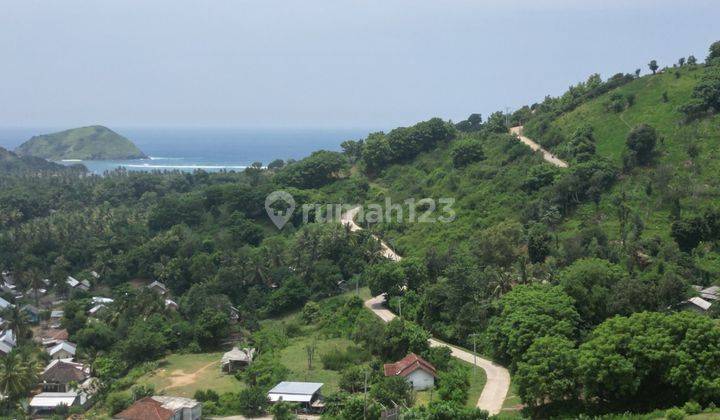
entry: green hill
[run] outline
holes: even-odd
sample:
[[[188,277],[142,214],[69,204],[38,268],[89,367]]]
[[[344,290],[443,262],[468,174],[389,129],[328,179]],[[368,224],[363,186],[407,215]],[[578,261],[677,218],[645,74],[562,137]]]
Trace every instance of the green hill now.
[[[35,136],[18,147],[15,151],[20,155],[34,156],[52,160],[76,159],[87,160],[139,159],[148,157],[141,151],[128,139],[103,126],[88,126],[50,134]]]

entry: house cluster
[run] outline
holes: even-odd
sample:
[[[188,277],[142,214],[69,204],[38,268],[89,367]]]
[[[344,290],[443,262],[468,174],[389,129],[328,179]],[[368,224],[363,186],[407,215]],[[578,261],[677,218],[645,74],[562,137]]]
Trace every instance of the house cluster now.
[[[44,369],[40,377],[41,392],[32,397],[29,406],[33,415],[44,415],[51,414],[62,405],[69,407],[80,406],[85,407],[88,402],[98,390],[98,382],[96,378],[92,377],[90,367],[75,360],[76,346],[68,341],[60,341],[46,348],[51,357],[51,361]]]
[[[169,291],[167,287],[161,282],[157,281],[153,281],[145,287],[150,290],[158,294],[159,295],[164,297],[165,308],[174,310],[178,310],[179,306],[176,302],[169,298]]]
[[[693,289],[697,292],[698,296],[695,296],[681,303],[681,308],[694,311],[701,313],[704,313],[708,311],[714,303],[720,299],[720,286],[702,287],[704,286],[692,285]]]

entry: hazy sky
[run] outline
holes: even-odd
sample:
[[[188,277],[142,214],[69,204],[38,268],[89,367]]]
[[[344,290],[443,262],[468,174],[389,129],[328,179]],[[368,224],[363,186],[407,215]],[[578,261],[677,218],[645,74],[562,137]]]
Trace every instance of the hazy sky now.
[[[620,71],[647,70],[647,62],[655,57],[662,66],[692,53],[703,61],[710,43],[720,38],[718,0],[677,1],[661,0],[548,1],[376,0],[353,1],[339,0],[211,0],[112,0],[62,1],[2,0],[0,11],[0,126],[73,126],[98,123],[113,126],[134,125],[308,127],[393,127],[436,116],[458,120],[473,112],[487,113],[540,100],[547,94],[555,95],[595,71],[606,77]]]

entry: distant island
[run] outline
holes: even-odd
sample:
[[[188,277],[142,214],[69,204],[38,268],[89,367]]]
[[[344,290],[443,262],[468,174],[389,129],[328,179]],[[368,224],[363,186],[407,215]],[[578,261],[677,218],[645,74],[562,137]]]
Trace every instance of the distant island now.
[[[39,157],[53,161],[68,160],[104,160],[127,159],[147,159],[146,155],[133,144],[130,140],[103,126],[90,126],[71,129],[55,133],[34,136],[14,150],[18,155]]]

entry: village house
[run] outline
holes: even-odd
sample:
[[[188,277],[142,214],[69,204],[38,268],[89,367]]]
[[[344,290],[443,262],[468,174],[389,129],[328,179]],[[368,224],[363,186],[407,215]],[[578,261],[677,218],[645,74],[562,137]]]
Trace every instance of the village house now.
[[[17,343],[12,330],[10,329],[5,329],[0,335],[0,354],[5,355],[9,354],[16,345]]]
[[[90,317],[95,317],[99,315],[108,308],[107,307],[106,305],[101,303],[94,306],[90,309],[88,311],[88,315],[92,316]]]
[[[126,420],[198,420],[202,418],[202,404],[196,400],[182,397],[164,396],[154,396],[143,398],[135,402],[128,408],[113,416],[113,419]]]
[[[174,301],[170,299],[165,299],[165,307],[166,309],[177,310],[179,309],[179,305]]]
[[[42,388],[43,392],[70,392],[69,384],[73,383],[79,385],[85,383],[90,377],[90,370],[89,366],[78,363],[55,359],[51,361],[40,376]]]
[[[255,348],[244,348],[240,349],[237,347],[232,347],[234,348],[224,354],[221,359],[221,368],[223,372],[232,373],[239,369],[243,369],[251,363],[254,357],[255,352]]]
[[[76,346],[70,342],[64,341],[47,350],[50,355],[52,359],[74,359],[76,352]]]
[[[384,373],[386,377],[397,376],[404,377],[412,386],[416,390],[425,390],[433,387],[436,376],[436,370],[434,366],[416,354],[411,353],[398,362],[384,365]]]
[[[324,383],[304,382],[287,382],[283,381],[270,390],[267,395],[268,399],[271,403],[275,403],[279,401],[283,401],[297,404],[306,410],[312,412],[320,412],[324,407],[324,403],[320,391]]]
[[[0,310],[4,310],[6,309],[15,306],[1,297],[0,298]]]
[[[36,307],[33,305],[27,304],[22,307],[22,311],[27,317],[29,322],[32,323],[38,323],[40,320],[40,310]]]
[[[164,295],[168,293],[168,290],[166,286],[162,283],[158,281],[154,281],[148,285],[147,288],[161,295]]]
[[[84,405],[88,399],[84,393],[73,391],[70,392],[41,392],[33,397],[29,404],[32,414],[36,416],[52,414],[58,407],[62,406],[71,407]]]
[[[48,347],[57,345],[59,343],[67,340],[69,336],[67,330],[63,329],[48,328],[46,329],[42,329],[32,338],[38,342],[44,347]]]
[[[68,276],[66,282],[71,289],[75,289],[79,290],[86,291],[86,292],[90,290],[90,283],[86,280],[84,280],[80,281],[75,278],[71,276]]]

